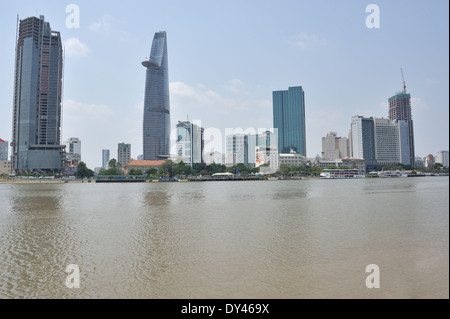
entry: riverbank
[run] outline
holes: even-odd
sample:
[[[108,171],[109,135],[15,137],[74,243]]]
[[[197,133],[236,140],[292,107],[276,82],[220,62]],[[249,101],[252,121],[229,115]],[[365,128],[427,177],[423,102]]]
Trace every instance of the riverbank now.
[[[157,183],[168,182],[166,181],[160,181],[156,179],[152,180],[124,180],[112,181],[80,180],[71,180],[67,181],[62,179],[49,180],[41,179],[0,179],[0,184],[45,184],[84,183],[113,183],[128,182],[153,183]],[[276,177],[254,178],[239,178],[227,179],[223,178],[211,179],[204,178],[204,179],[199,178],[195,179],[179,179],[175,182],[188,182],[211,181],[248,181],[252,180],[267,181],[271,181],[304,180],[315,180],[322,179],[318,176],[303,176],[301,177],[292,177],[280,178]],[[432,175],[428,176],[422,175],[415,176],[407,176],[410,177],[449,177],[446,175]],[[371,177],[366,176],[367,179]]]
[[[26,179],[0,179],[0,184],[63,184],[67,182],[64,180],[58,179],[52,180]],[[72,183],[88,183],[88,181],[84,180],[73,180],[69,182]]]

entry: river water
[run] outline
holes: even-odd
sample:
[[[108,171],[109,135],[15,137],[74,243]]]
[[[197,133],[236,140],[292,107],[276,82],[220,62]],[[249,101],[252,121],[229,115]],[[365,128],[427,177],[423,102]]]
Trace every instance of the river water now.
[[[272,298],[276,299],[327,298],[449,298],[449,177],[422,177],[390,179],[213,182],[103,184],[87,183],[45,184],[0,184],[0,298]],[[368,289],[365,279],[372,274],[365,269],[368,264],[378,265],[380,287]],[[79,266],[79,288],[68,288],[66,267],[71,264]]]

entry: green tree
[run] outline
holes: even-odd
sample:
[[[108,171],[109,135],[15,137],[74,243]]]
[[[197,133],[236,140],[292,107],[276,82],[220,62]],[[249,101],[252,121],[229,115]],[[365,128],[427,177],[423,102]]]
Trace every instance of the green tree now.
[[[113,158],[114,159],[111,159],[108,163],[108,168],[116,168],[117,162],[117,160]]]
[[[108,166],[109,168],[100,172],[101,175],[123,175],[123,172],[121,168],[120,167],[120,163],[118,163],[116,159],[112,158],[108,163]]]
[[[191,166],[187,164],[186,164],[182,161],[179,162],[179,163],[174,166],[174,174],[177,175],[186,175],[186,176],[191,174],[192,170]]]
[[[135,168],[131,168],[128,173],[128,175],[135,175],[140,176],[138,175],[143,175],[141,170]]]
[[[207,165],[205,169],[209,175],[212,175],[216,173],[221,173],[225,172],[226,168],[226,166],[222,164],[210,163],[212,164]]]
[[[280,174],[283,175],[289,175],[291,173],[291,169],[289,165],[285,164],[281,164],[280,167]]]
[[[199,175],[201,171],[206,169],[206,164],[204,163],[194,163],[192,171],[193,176],[194,175]]]
[[[314,176],[319,176],[323,169],[318,166],[307,166],[309,165],[305,166],[305,171],[307,175]]]
[[[117,168],[110,168],[106,170],[103,170],[101,173],[101,175],[123,175],[123,171],[121,169]]]
[[[83,162],[81,162],[78,164],[76,176],[80,178],[89,178],[93,176],[94,176],[94,172],[92,170],[88,169],[85,163]]]
[[[148,176],[155,176],[158,172],[159,171],[155,168],[151,168],[149,169],[144,173]]]
[[[443,168],[443,164],[439,163],[434,163],[431,168],[431,171],[435,173],[437,173],[441,172],[442,169],[443,171],[444,166]]]
[[[184,167],[183,174],[187,176],[191,175],[192,173],[192,169],[190,165],[185,165]]]
[[[171,159],[168,160],[160,166],[159,172],[158,172],[160,176],[166,176],[173,177],[176,175],[176,171],[175,166],[176,165]]]
[[[243,176],[251,174],[253,171],[253,169],[248,167],[243,163],[238,163],[238,164],[233,166],[233,167],[226,169],[226,171],[231,173],[236,174],[243,175]],[[258,168],[254,171],[259,171],[259,168]]]

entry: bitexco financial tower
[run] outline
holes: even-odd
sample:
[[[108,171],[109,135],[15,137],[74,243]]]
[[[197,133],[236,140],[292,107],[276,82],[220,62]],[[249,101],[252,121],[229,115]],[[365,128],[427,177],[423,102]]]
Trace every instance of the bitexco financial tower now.
[[[147,69],[146,76],[143,128],[143,154],[144,160],[160,160],[168,158],[170,145],[170,110],[167,49],[167,39],[166,32],[157,32],[154,37],[151,50],[150,59],[141,63]]]

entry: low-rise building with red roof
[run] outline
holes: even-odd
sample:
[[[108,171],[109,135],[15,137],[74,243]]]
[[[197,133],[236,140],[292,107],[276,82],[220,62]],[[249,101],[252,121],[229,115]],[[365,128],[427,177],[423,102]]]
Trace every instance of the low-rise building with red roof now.
[[[164,161],[160,161],[140,160],[134,160],[125,165],[124,170],[126,175],[127,175],[130,169],[139,169],[143,174],[147,171],[152,168],[159,169],[160,166],[166,162]]]

